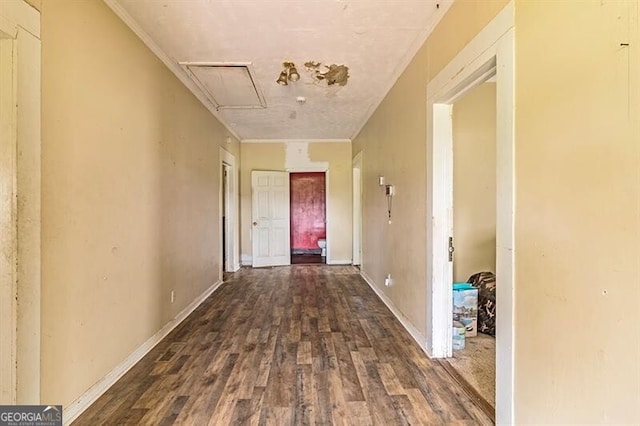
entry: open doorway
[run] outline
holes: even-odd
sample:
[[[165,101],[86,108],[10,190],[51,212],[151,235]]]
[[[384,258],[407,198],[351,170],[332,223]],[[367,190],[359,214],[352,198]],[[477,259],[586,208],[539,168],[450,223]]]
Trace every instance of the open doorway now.
[[[452,254],[455,248],[451,239],[453,235],[453,151],[452,106],[475,88],[495,76],[496,82],[496,244],[496,313],[495,417],[496,423],[513,424],[514,395],[514,272],[515,252],[514,233],[515,189],[514,154],[514,76],[515,72],[513,19],[514,7],[512,1],[428,83],[427,90],[427,107],[430,129],[427,135],[427,168],[429,172],[427,191],[428,208],[427,217],[427,248],[429,255],[427,262],[427,303],[430,312],[427,321],[426,351],[433,358],[446,358],[452,356],[453,278]]]
[[[229,180],[231,169],[229,165],[223,162],[222,167],[222,262],[225,272],[229,272],[229,256],[230,252],[229,247],[229,233],[227,226],[229,215]]]
[[[324,172],[301,172],[297,173],[290,173],[290,222],[291,264],[317,264],[326,263],[327,252],[326,243],[326,177]]]
[[[232,272],[236,271],[240,268],[239,257],[239,232],[237,216],[238,216],[238,195],[236,190],[237,184],[237,169],[235,166],[235,157],[229,152],[222,148],[220,148],[220,228],[220,278],[222,279],[225,272]]]
[[[458,379],[481,399],[487,411],[493,414],[495,407],[495,326],[496,306],[495,302],[496,262],[496,84],[491,80],[478,86],[453,103],[452,114],[453,161],[453,245],[455,249],[453,256],[453,281],[459,289],[454,292],[454,305],[453,320],[465,328],[465,335],[457,339],[452,358],[448,358],[448,366],[454,369]],[[469,283],[466,290],[461,283]]]
[[[355,267],[361,265],[362,243],[362,170],[362,152],[360,152],[352,159],[352,164],[353,202],[353,242],[352,263]]]

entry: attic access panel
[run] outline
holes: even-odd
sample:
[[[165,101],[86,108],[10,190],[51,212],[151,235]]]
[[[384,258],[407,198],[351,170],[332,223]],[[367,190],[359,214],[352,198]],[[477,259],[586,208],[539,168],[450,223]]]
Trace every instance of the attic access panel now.
[[[259,89],[250,63],[212,63],[190,62],[179,63],[189,76],[204,93],[211,102],[219,109],[239,109],[266,108],[266,103]]]

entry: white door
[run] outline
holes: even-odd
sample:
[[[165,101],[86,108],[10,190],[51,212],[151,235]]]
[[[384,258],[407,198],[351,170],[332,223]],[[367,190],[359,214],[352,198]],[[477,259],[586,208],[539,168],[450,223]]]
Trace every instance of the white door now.
[[[289,186],[289,172],[263,171],[252,171],[252,266],[256,267],[286,265],[290,265],[290,209]]]

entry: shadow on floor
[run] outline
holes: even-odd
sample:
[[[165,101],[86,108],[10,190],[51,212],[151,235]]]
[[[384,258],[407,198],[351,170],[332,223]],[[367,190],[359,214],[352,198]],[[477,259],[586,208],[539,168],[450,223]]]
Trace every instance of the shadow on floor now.
[[[291,254],[291,264],[324,264],[326,259],[319,254]]]

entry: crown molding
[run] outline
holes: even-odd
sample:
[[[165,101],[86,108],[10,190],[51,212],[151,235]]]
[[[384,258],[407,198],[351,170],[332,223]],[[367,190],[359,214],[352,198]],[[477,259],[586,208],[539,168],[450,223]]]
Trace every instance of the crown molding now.
[[[418,37],[414,41],[408,51],[409,52],[402,61],[398,62],[394,74],[379,97],[372,103],[368,111],[363,117],[350,139],[355,140],[369,120],[385,98],[390,92],[397,81],[426,41],[436,26],[441,20],[455,0],[443,0],[439,2],[439,7],[432,21],[424,29]]]

